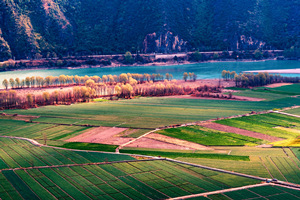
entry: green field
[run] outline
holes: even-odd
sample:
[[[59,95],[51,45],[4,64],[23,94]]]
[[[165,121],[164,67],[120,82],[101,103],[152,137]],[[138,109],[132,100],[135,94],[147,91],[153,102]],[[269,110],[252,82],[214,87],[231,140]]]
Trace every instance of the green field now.
[[[292,117],[280,114],[274,113],[268,113],[270,114],[265,114],[248,116],[237,118],[220,120],[215,122],[217,123],[230,126],[248,130],[265,134],[286,139],[294,139],[300,136],[300,118]]]
[[[42,116],[34,121],[55,124],[67,124],[107,126],[114,126],[140,128],[155,128],[167,125],[185,123],[196,121],[206,120],[214,118],[248,113],[253,110],[258,111],[278,108],[289,107],[300,103],[300,98],[286,98],[273,101],[254,102],[234,101],[236,102],[221,100],[187,99],[159,98],[142,98],[138,99],[116,101],[78,104],[68,106],[49,106],[26,110],[6,110],[3,112],[12,114],[16,113],[24,115]]]
[[[250,161],[249,156],[228,155],[224,154],[204,153],[192,153],[176,152],[172,152],[164,150],[165,151],[159,151],[151,150],[153,151],[137,150],[133,150],[121,149],[120,152],[122,153],[133,154],[137,154],[153,156],[157,156],[171,158],[178,158],[182,157],[189,158],[203,158],[214,159],[227,160]]]
[[[289,148],[265,148],[243,147],[219,147],[214,150],[227,150],[230,155],[249,156],[251,161],[245,161],[223,160],[221,162],[213,159],[195,158],[186,158],[184,157],[176,159],[192,163],[201,164],[207,166],[238,172],[252,175],[267,178],[275,178],[279,180],[300,184],[300,162],[294,154]],[[298,150],[294,148],[294,152],[300,154]]]
[[[166,161],[140,161],[136,162],[129,162],[109,164],[52,168],[3,171],[0,174],[1,183],[0,184],[0,196],[5,198],[5,199],[17,194],[12,185],[24,199],[28,196],[51,199],[57,198],[60,199],[68,199],[72,198],[79,199],[142,199],[164,199],[174,197],[213,191],[251,184],[255,184],[259,182],[255,180],[221,173]],[[31,193],[25,191],[30,191]]]
[[[258,98],[262,98],[266,100],[267,101],[272,101],[285,98],[292,96],[300,95],[300,84],[294,84],[290,85],[273,88],[263,87],[258,87],[253,89],[233,88],[227,88],[230,89],[239,91],[233,94],[235,95],[238,96],[244,96]]]
[[[292,109],[284,111],[286,113],[297,115],[300,115],[300,108],[294,108],[296,109]]]
[[[17,168],[21,167],[44,166],[50,166],[70,164],[78,164],[100,162],[108,161],[129,160],[135,160],[131,157],[126,155],[103,153],[99,153],[79,151],[71,151],[51,148],[45,147],[39,147],[33,145],[27,141],[5,138],[0,138],[0,169]]]
[[[218,131],[211,129],[199,126],[187,126],[189,127],[184,127],[167,129],[158,131],[157,133],[171,137],[172,137],[184,140],[201,144],[211,146],[242,146],[246,145],[251,146],[264,143],[263,142],[263,140],[258,139],[233,133],[229,133]]]
[[[279,200],[283,199],[288,200],[300,199],[300,191],[296,190],[293,190],[288,188],[275,186],[260,186],[262,187],[258,187],[241,190],[214,195],[210,195],[206,198],[204,197],[202,198],[203,200],[208,199],[212,199],[216,200],[220,199],[227,200],[239,200],[243,199],[246,200],[251,199],[258,200],[262,199],[273,200]]]
[[[29,123],[27,122],[10,119],[2,119],[4,118],[0,119],[0,135],[10,136],[21,137],[29,138],[37,140],[44,140],[44,139],[46,135],[47,140],[65,140],[80,134],[90,129],[90,127],[70,126],[61,125],[53,124],[47,124]]]

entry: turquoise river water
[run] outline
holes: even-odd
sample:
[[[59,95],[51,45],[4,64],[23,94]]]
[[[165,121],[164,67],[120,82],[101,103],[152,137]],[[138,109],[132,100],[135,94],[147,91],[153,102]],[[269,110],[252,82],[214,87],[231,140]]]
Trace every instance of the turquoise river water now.
[[[261,70],[284,69],[291,69],[300,68],[300,61],[284,61],[268,60],[270,61],[248,62],[220,62],[202,63],[181,65],[161,66],[132,66],[124,67],[102,68],[89,68],[67,69],[54,69],[32,70],[14,71],[0,72],[0,84],[5,79],[14,78],[18,77],[22,79],[28,76],[39,76],[43,77],[50,76],[58,76],[62,74],[67,75],[92,76],[97,75],[99,76],[111,74],[114,75],[118,75],[122,73],[138,73],[142,74],[147,73],[151,74],[154,73],[159,73],[165,75],[167,72],[173,75],[174,79],[182,79],[183,72],[194,72],[199,79],[209,79],[220,78],[222,70],[226,70],[235,71],[238,73],[245,71],[254,70]],[[300,76],[300,74],[285,74],[285,76]],[[2,84],[0,86],[2,89]]]

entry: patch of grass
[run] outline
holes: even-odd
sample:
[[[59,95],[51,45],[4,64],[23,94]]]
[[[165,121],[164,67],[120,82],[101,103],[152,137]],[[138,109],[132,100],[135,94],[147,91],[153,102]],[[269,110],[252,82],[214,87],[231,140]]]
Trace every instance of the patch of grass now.
[[[95,151],[115,152],[115,149],[119,146],[115,145],[100,144],[92,143],[87,143],[73,142],[69,142],[71,143],[66,143],[59,147],[70,149],[86,150]]]
[[[300,115],[300,108],[294,108],[296,109],[292,109],[284,111],[286,113],[297,115]]]
[[[238,92],[237,92],[232,95],[241,96],[256,98],[261,98],[266,100],[267,101],[277,100],[280,99],[289,97],[290,95],[274,93],[268,93],[262,90],[244,90],[246,91]]]
[[[98,98],[99,99],[94,99],[91,101],[96,102],[106,102],[110,100],[106,99]]]
[[[239,91],[250,90],[246,88],[232,87],[227,87],[224,89],[233,90],[237,90]]]
[[[122,153],[135,154],[152,156],[156,156],[172,158],[180,158],[178,157],[187,158],[205,158],[210,159],[229,160],[246,161],[250,161],[249,156],[240,156],[221,154],[215,154],[211,153],[207,154],[197,153],[186,153],[172,152],[152,151],[141,151],[131,150],[121,149],[120,152]]]
[[[171,137],[172,137],[184,140],[201,144],[205,145],[216,146],[242,146],[247,145],[251,146],[255,145],[260,144],[264,141],[263,140],[237,134],[218,131],[212,129],[206,128],[199,126],[187,126],[189,127],[184,127],[167,129],[158,131],[157,133]]]

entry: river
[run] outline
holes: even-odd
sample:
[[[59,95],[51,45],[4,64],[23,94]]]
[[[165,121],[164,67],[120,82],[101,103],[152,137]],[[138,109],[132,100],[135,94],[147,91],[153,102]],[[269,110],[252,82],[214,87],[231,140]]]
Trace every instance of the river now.
[[[165,75],[167,72],[173,75],[174,79],[182,79],[183,73],[186,72],[194,72],[197,76],[198,79],[211,79],[220,78],[222,70],[226,70],[235,71],[238,73],[245,71],[256,70],[264,70],[287,69],[293,69],[300,68],[300,61],[284,61],[268,60],[270,61],[248,62],[220,62],[202,63],[181,65],[161,66],[134,66],[122,67],[100,68],[89,68],[67,69],[54,69],[32,70],[13,71],[1,72],[0,75],[0,83],[5,79],[20,77],[18,78],[23,79],[28,76],[39,76],[43,77],[50,76],[68,75],[91,76],[97,75],[99,76],[112,74],[113,75],[118,75],[122,73],[138,73],[142,74],[147,73],[151,74],[154,73],[159,73]],[[300,76],[300,74],[284,74],[284,76]],[[1,83],[0,88],[3,88]]]

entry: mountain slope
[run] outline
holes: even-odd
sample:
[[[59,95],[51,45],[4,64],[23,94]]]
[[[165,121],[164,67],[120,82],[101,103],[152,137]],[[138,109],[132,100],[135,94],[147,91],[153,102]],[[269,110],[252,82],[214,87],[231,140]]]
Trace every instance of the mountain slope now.
[[[0,0],[0,48],[0,60],[5,60],[12,56],[18,59],[27,58],[52,57],[58,55],[77,55],[123,53],[127,51],[156,52],[165,52],[195,50],[235,50],[240,49],[245,50],[261,48],[282,49],[299,46],[300,24],[300,2],[295,0],[204,0],[129,0],[125,1],[115,0]]]

